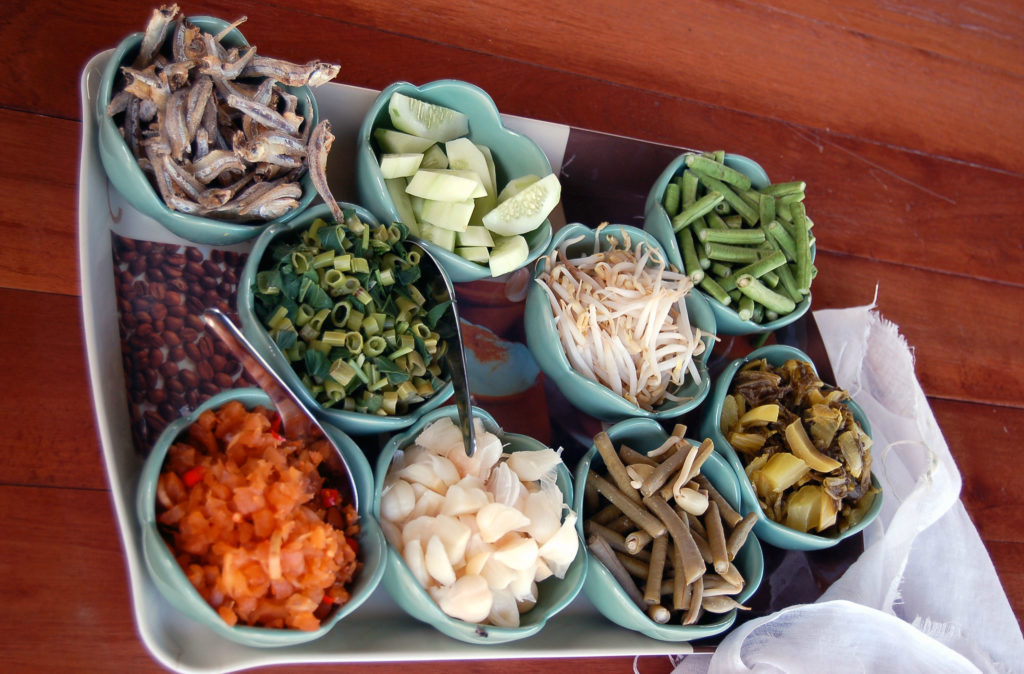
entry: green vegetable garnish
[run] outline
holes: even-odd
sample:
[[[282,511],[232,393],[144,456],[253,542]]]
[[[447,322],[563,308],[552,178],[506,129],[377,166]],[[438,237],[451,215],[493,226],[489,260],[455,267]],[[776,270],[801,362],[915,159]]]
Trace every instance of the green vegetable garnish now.
[[[253,286],[255,311],[260,321],[320,405],[379,415],[403,414],[444,386],[447,373],[442,367],[444,342],[433,328],[450,303],[434,303],[425,287],[417,287],[421,276],[416,253],[409,254],[404,244],[408,230],[399,223],[375,226],[363,223],[354,212],[346,211],[343,225],[317,219],[293,241],[279,243],[271,248]]]

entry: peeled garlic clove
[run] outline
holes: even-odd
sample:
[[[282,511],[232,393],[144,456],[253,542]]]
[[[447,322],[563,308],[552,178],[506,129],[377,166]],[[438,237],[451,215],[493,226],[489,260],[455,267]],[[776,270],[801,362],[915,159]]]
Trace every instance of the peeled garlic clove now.
[[[526,527],[525,531],[540,544],[544,543],[557,532],[561,524],[561,517],[562,503],[560,498],[553,503],[549,494],[542,491],[529,494],[526,500],[524,511],[525,516],[530,520],[530,524]]]
[[[532,582],[534,569],[538,556],[538,546],[536,541],[526,536],[515,536],[496,548],[493,554],[496,559],[515,571],[530,570],[529,576]]]
[[[464,575],[456,581],[450,588],[446,588],[437,593],[436,600],[440,608],[449,616],[472,623],[484,622],[490,613],[493,603],[493,595],[485,579],[477,575]]]
[[[440,493],[445,491],[447,485],[445,483],[437,473],[430,462],[417,462],[405,466],[398,472],[398,477],[408,482],[421,484],[431,491]]]
[[[416,496],[411,485],[404,480],[398,479],[383,491],[381,496],[380,511],[381,517],[392,522],[400,523],[410,516],[416,503]]]
[[[517,571],[507,589],[515,597],[517,601],[535,601],[537,597],[537,591],[538,587],[533,578],[533,568]]]
[[[513,594],[506,590],[493,591],[493,600],[488,619],[491,624],[501,627],[519,627],[520,623],[520,615],[516,600]]]
[[[427,448],[438,454],[443,454],[453,447],[464,447],[461,431],[451,418],[442,417],[427,426],[417,437],[415,441],[417,445]]]
[[[404,559],[411,572],[419,584],[424,587],[430,586],[430,577],[426,569],[424,552],[422,544],[419,540],[411,540],[405,546],[402,553]]]
[[[448,559],[453,566],[460,566],[464,561],[466,548],[472,532],[469,527],[456,518],[440,514],[436,519],[436,534],[444,546]]]
[[[514,571],[498,560],[491,554],[481,570],[480,575],[485,578],[488,584],[492,589],[497,590],[506,588],[512,581],[516,575]]]
[[[444,484],[446,488],[459,482],[461,476],[454,463],[442,456],[431,455],[430,459],[431,465],[435,473]],[[440,493],[444,493],[445,489],[439,489]]]
[[[513,507],[498,503],[490,503],[479,510],[476,515],[477,525],[484,542],[495,542],[509,532],[529,525],[530,521],[523,513]]]
[[[488,504],[489,502],[486,492],[482,489],[463,485],[464,480],[449,488],[445,496],[443,505],[441,509],[441,514],[454,516],[475,513]]]
[[[471,520],[473,524],[471,528],[472,532],[466,548],[466,554],[467,558],[475,556],[482,552],[489,553],[493,551],[494,547],[491,543],[487,543],[483,541],[477,529],[475,529],[475,518],[465,516],[459,519],[468,525]]]
[[[538,554],[548,565],[557,577],[562,578],[577,555],[579,546],[579,539],[575,527],[577,516],[575,512],[569,511],[558,532],[540,547]]]
[[[534,581],[539,583],[553,575],[552,571],[543,558],[538,557],[536,568],[534,576]]]
[[[532,597],[526,598],[521,600],[517,600],[517,607],[521,615],[531,610],[536,606],[538,594],[538,589],[535,583],[532,589]]]
[[[412,540],[418,540],[425,542],[436,533],[436,518],[432,516],[421,516],[410,520],[402,527],[401,532],[403,546]]]
[[[559,453],[550,447],[534,451],[520,451],[511,453],[507,462],[510,468],[524,481],[528,482],[538,480],[554,471],[561,461]]]
[[[520,495],[524,494],[525,488],[514,471],[503,461],[494,467],[486,484],[486,488],[493,496],[495,502],[509,506],[514,506],[520,499]]]
[[[410,514],[410,518],[415,518],[423,516],[435,517],[440,513],[445,502],[445,496],[434,491],[426,490],[416,501],[413,509]]]
[[[404,545],[403,530],[396,524],[385,519],[381,519],[380,524],[383,533],[390,544],[396,549],[401,549]]]
[[[467,559],[464,571],[467,574],[471,574],[480,575],[484,567],[491,557],[491,552],[487,550],[483,550],[472,555],[466,554]]]
[[[444,545],[439,536],[434,535],[428,540],[424,554],[425,560],[425,566],[427,573],[441,585],[446,586],[451,585],[456,582],[456,574],[445,549]]]

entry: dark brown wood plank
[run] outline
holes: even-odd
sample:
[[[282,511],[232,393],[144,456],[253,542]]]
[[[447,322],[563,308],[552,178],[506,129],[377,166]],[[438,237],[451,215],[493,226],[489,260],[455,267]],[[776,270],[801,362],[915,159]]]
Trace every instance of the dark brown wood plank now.
[[[1024,31],[1024,12],[1019,2],[982,1],[966,3],[954,2],[894,3],[877,0],[866,1],[844,0],[825,3],[805,0],[783,0],[764,4],[778,12],[822,22],[850,32],[859,33],[951,58],[1007,72],[1017,76],[1024,76],[1024,46],[1017,37]]]
[[[1022,155],[1004,151],[1018,140],[1019,115],[1014,102],[1024,97],[1024,79],[1013,74],[867,33],[852,24],[826,22],[747,3],[701,3],[684,6],[659,0],[627,4],[613,2],[552,4],[535,0],[513,6],[497,2],[455,4],[434,0],[412,11],[397,2],[348,3],[341,9],[308,2],[279,7],[213,2],[202,11],[226,18],[250,15],[244,31],[265,54],[299,60],[311,58],[336,59],[345,65],[340,81],[382,87],[396,78],[418,81],[447,77],[481,80],[498,99],[526,87],[556,106],[573,97],[574,89],[536,88],[539,70],[557,71],[625,86],[625,94],[594,107],[611,110],[637,91],[647,91],[758,115],[1018,172],[1024,171]],[[0,84],[0,105],[72,118],[77,116],[74,88],[53,92],[49,81],[73,82],[87,58],[145,26],[145,10],[126,12],[119,3],[103,0],[85,17],[76,6],[18,5],[0,29],[0,38],[14,47],[6,59],[12,76]],[[27,48],[54,33],[73,36],[63,48],[39,56]],[[629,133],[633,129],[557,119],[589,128]],[[728,35],[729,50],[721,47],[722,36]],[[827,58],[841,50],[843,59]]]
[[[0,370],[9,384],[14,384],[17,392],[0,409],[0,424],[5,430],[2,483],[80,489],[103,489],[107,486],[89,385],[78,297],[0,289],[0,315],[15,317],[22,330],[0,329]]]
[[[684,5],[658,0],[640,2],[552,3],[536,0],[514,5],[498,2],[453,4],[436,0],[420,6],[432,18],[428,24],[404,11],[399,3],[362,2],[332,11],[308,0],[292,5],[362,25],[384,27],[396,33],[541,65],[627,86],[807,125],[811,127],[1020,171],[1024,163],[996,149],[1014,141],[1013,124],[1017,112],[1002,107],[1024,94],[1024,78],[1002,70],[977,68],[975,63],[863,31],[863,24],[847,24],[837,11],[828,22],[750,2],[701,2]],[[927,32],[934,24],[919,21],[913,28]],[[828,58],[841,50],[843,59]],[[942,41],[941,31],[930,42]]]
[[[35,289],[76,295],[78,286],[76,235],[77,230],[76,201],[81,123],[4,110],[0,110],[0,143],[17,161],[0,161],[0,194],[5,195],[0,214],[0,287]],[[39,152],[40,138],[53,145],[51,152]]]
[[[909,270],[896,265],[820,251],[816,262],[819,273],[812,286],[813,305],[816,309],[833,308],[870,304],[878,287],[878,308],[882,316],[895,323],[915,351],[917,376],[926,395],[935,397],[1020,407],[1022,402],[1019,383],[1024,375],[1024,361],[1017,355],[1024,352],[1024,336],[1019,329],[1020,307],[1024,307],[1024,288],[997,284],[920,269]]]

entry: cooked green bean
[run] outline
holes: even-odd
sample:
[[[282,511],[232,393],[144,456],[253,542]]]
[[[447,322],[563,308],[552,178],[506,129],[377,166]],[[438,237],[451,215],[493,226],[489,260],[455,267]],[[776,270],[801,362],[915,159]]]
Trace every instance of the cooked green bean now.
[[[631,520],[638,526],[647,531],[653,538],[664,534],[666,530],[665,525],[656,517],[625,495],[612,484],[591,470],[588,474],[587,480],[593,480],[599,493],[616,506]]]
[[[672,218],[672,224],[673,230],[677,232],[681,229],[689,225],[712,209],[724,199],[723,195],[719,192],[711,191],[693,203],[684,207],[676,216]]]
[[[693,278],[693,282],[713,300],[742,310],[742,319],[758,323],[785,315],[785,301],[768,308],[754,300],[753,308],[747,300],[739,307],[740,298],[746,296],[735,292],[738,277],[763,258],[769,257],[773,260],[767,269],[760,267],[752,274],[768,289],[793,302],[794,308],[809,292],[810,285],[816,274],[812,259],[813,238],[808,231],[814,226],[803,205],[806,185],[803,181],[791,181],[754,189],[747,178],[722,162],[724,152],[684,155],[683,169],[670,183],[678,186],[681,194],[681,212],[670,214],[685,272]],[[773,252],[781,252],[785,260],[792,263],[788,275],[775,265]],[[695,271],[693,252],[704,275]],[[708,210],[709,195],[714,195],[714,206]],[[688,206],[692,209],[684,219],[683,213]],[[693,231],[684,236],[686,227]]]
[[[737,280],[737,287],[744,294],[750,297],[757,303],[763,306],[766,311],[773,311],[780,315],[788,314],[794,310],[795,302],[790,298],[775,292],[763,284],[756,278],[748,274],[743,274]]]
[[[644,598],[647,604],[652,605],[659,604],[661,597],[661,586],[665,565],[668,546],[668,535],[663,535],[653,540],[646,580]]]

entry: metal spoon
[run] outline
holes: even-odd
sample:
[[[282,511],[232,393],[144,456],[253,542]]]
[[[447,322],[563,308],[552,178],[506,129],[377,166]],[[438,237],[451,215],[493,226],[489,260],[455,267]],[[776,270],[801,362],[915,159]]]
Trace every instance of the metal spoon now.
[[[281,433],[286,439],[307,442],[326,439],[334,451],[323,459],[335,486],[344,500],[358,510],[358,500],[356,488],[348,467],[337,446],[319,423],[255,350],[238,329],[223,312],[211,308],[204,311],[203,318],[206,325],[217,337],[221,339],[257,384],[271,399],[275,408],[281,419]]]
[[[443,272],[437,259],[423,246],[411,240],[407,240],[406,244],[409,248],[417,250],[421,255],[421,277],[428,282],[430,290],[437,301],[451,300],[450,309],[444,313],[435,327],[439,335],[447,342],[446,356],[453,385],[453,392],[459,416],[459,424],[463,438],[467,456],[473,456],[476,450],[475,436],[471,414],[471,402],[467,371],[455,294],[451,282]]]

